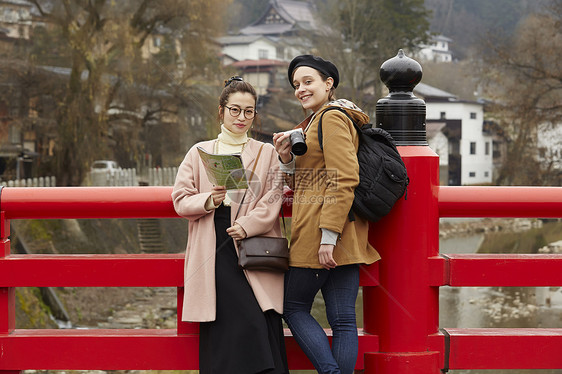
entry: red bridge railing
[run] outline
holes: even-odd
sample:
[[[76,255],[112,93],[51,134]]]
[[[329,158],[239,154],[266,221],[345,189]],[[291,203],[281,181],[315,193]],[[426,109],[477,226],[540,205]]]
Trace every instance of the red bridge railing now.
[[[439,329],[439,286],[562,286],[562,255],[448,255],[439,253],[439,217],[562,217],[562,188],[500,187],[442,187],[438,185],[438,157],[426,146],[400,147],[411,179],[407,200],[401,200],[389,215],[371,227],[369,239],[381,253],[382,260],[373,266],[363,267],[361,283],[363,289],[364,327],[360,331],[360,351],[356,368],[369,373],[435,373],[449,369],[537,369],[562,368],[562,329]],[[198,325],[179,321],[176,329],[98,329],[94,330],[56,329],[27,330],[15,328],[15,287],[177,287],[178,312],[182,308],[183,254],[77,255],[18,255],[10,253],[10,219],[114,218],[164,218],[177,217],[171,203],[171,187],[70,187],[66,188],[3,188],[0,198],[0,373],[17,372],[25,369],[46,370],[196,370],[198,366]],[[288,332],[286,338],[290,369],[313,369]]]

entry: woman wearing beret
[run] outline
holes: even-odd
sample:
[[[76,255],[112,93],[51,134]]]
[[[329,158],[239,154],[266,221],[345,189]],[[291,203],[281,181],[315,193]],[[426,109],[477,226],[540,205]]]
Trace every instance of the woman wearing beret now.
[[[277,237],[282,236],[279,224],[279,213],[281,205],[282,184],[277,180],[278,168],[277,155],[272,145],[249,138],[247,134],[255,119],[257,95],[254,88],[238,76],[227,80],[219,99],[219,118],[222,123],[221,132],[216,139],[198,143],[189,150],[178,170],[172,196],[174,207],[179,216],[189,219],[189,229],[184,272],[184,293],[181,321],[200,322],[199,358],[200,373],[213,374],[284,374],[288,373],[281,316],[283,303],[283,274],[264,271],[247,271],[239,268],[236,241],[248,236],[263,235]],[[226,154],[239,153],[246,168],[253,171],[251,194],[246,196],[242,205],[239,198],[241,194],[227,193],[225,186],[215,186],[209,181],[198,151],[198,146],[210,153]]]
[[[289,135],[284,133],[275,134],[273,140],[279,156],[281,170],[292,178],[290,184],[294,192],[290,254],[290,268],[285,275],[284,317],[293,335],[319,373],[353,373],[358,353],[358,339],[355,306],[359,285],[359,264],[372,264],[381,257],[368,242],[368,222],[357,216],[353,220],[348,216],[354,197],[354,190],[359,182],[359,168],[356,154],[359,142],[359,138],[351,120],[339,110],[327,110],[331,107],[341,108],[360,126],[369,121],[369,117],[353,103],[345,99],[335,100],[334,91],[339,82],[339,72],[334,64],[317,56],[302,55],[293,59],[289,66],[288,77],[296,97],[304,109],[312,112],[298,127],[304,131],[308,150],[303,156],[296,156],[290,152],[290,142],[286,140]],[[310,313],[315,296],[318,291],[322,292],[326,307],[326,312],[333,335],[331,347],[323,329]],[[317,128],[322,117],[323,151],[320,147]]]

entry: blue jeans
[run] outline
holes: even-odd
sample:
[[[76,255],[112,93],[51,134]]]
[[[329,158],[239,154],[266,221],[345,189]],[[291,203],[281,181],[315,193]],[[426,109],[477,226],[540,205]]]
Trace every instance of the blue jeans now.
[[[291,267],[285,276],[284,318],[294,337],[319,373],[342,374],[349,374],[353,373],[358,353],[358,338],[356,321],[355,306],[359,285],[359,265],[344,265],[331,270],[302,268]],[[331,349],[327,337],[323,329],[310,314],[315,295],[321,290],[326,306],[326,313],[333,335]]]

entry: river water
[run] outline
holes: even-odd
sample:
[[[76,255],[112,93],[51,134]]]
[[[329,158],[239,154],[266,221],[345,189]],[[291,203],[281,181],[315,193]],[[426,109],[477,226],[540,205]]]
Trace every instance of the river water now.
[[[537,287],[515,287],[511,288],[485,287],[440,287],[440,327],[445,328],[538,328],[549,328],[560,327],[562,323],[562,293],[560,288]],[[445,254],[476,253],[485,238],[483,233],[472,235],[440,239],[440,252]],[[452,374],[541,374],[562,374],[562,369],[555,370],[450,370]]]

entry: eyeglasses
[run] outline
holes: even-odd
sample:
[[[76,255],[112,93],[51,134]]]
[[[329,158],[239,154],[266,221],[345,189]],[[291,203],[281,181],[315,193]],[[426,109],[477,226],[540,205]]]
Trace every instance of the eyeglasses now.
[[[234,106],[231,107],[225,106],[229,111],[230,115],[234,117],[238,117],[242,111],[241,108]],[[253,119],[254,117],[257,112],[253,109],[246,109],[242,112],[244,112],[244,117],[247,119]]]

